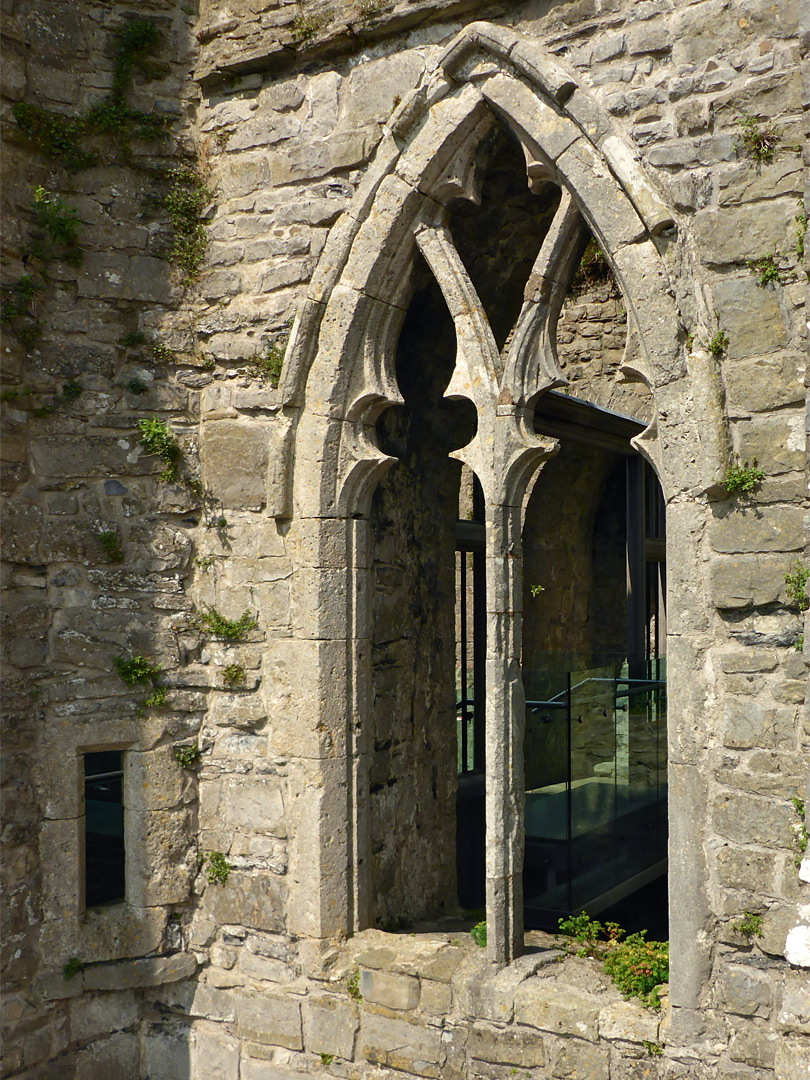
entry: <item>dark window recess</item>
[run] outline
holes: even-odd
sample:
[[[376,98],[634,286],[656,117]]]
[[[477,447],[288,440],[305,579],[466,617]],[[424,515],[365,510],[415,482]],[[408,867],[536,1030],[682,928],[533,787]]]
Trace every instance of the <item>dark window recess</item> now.
[[[125,856],[123,790],[123,755],[120,750],[84,754],[85,834],[85,907],[123,901],[125,897]]]

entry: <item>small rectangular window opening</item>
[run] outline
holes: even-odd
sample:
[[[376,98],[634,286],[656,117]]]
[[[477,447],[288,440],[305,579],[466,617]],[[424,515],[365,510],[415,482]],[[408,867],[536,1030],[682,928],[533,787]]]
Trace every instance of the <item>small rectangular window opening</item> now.
[[[103,751],[84,754],[85,840],[85,904],[88,908],[110,903],[123,902],[125,898],[125,855],[123,789],[123,751]]]

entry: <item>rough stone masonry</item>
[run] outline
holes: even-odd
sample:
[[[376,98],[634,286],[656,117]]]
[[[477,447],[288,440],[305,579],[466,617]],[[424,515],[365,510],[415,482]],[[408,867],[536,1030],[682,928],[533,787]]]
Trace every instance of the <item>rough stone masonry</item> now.
[[[260,1],[104,3],[9,0],[3,10],[3,773],[3,1076],[24,1080],[292,1080],[296,1077],[800,1080],[810,1076],[810,858],[805,854],[810,775],[806,629],[808,560],[806,142],[808,7],[795,0]],[[533,429],[535,406],[554,387],[636,418],[647,426],[634,443],[658,474],[666,501],[671,983],[658,1012],[624,999],[593,960],[563,956],[553,937],[522,929],[523,697],[520,668],[534,569],[555,556],[541,476],[560,447]],[[452,925],[456,904],[452,526],[471,473],[483,488],[486,544],[486,951]],[[111,751],[121,758],[125,899],[86,906],[86,761]],[[606,280],[570,288],[588,238],[604,253]],[[577,580],[584,557],[574,543],[557,573]],[[577,590],[559,600],[580,619]]]

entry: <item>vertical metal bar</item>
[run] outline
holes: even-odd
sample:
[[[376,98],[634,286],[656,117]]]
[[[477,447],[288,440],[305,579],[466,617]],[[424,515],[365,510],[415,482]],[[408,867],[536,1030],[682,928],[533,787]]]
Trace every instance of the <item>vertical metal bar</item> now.
[[[566,840],[567,862],[567,901],[568,913],[572,913],[572,888],[573,866],[572,837],[572,708],[572,681],[570,670],[566,677],[566,743],[567,765],[566,796]]]
[[[473,768],[484,771],[485,765],[486,666],[486,564],[484,551],[475,551],[472,556],[473,564],[473,626],[474,630],[473,647],[474,710],[473,715]]]
[[[644,525],[643,461],[639,455],[627,459],[626,484],[626,540],[627,596],[628,662],[628,673],[631,678],[644,677],[640,669],[645,650]]]
[[[467,675],[468,653],[467,628],[467,552],[461,550],[460,554],[461,630],[461,736],[462,744],[461,749],[462,773],[466,773],[468,769],[468,688]]]

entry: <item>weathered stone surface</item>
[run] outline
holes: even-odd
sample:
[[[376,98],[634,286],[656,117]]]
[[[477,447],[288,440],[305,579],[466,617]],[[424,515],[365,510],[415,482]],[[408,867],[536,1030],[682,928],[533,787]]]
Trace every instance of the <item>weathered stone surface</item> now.
[[[238,1028],[241,1036],[252,1041],[286,1047],[295,1050],[301,1050],[303,1046],[303,1036],[300,1001],[296,996],[264,993],[259,995],[239,994],[236,999],[236,1009]]]
[[[719,983],[724,1002],[731,1012],[744,1015],[768,1017],[771,1011],[773,994],[766,972],[741,963],[727,965],[722,969]]]
[[[715,558],[710,564],[710,584],[713,602],[717,608],[726,610],[771,604],[784,596],[785,557],[748,554],[739,557]]]
[[[315,1053],[330,1054],[349,1060],[353,1057],[355,1040],[359,1026],[359,1009],[353,1000],[331,996],[311,997],[306,1000],[303,1008],[305,1043],[306,1049]]]
[[[468,1039],[467,1048],[471,1060],[523,1068],[541,1067],[546,1064],[546,1058],[543,1039],[536,1034],[518,1030],[499,1030],[476,1026],[472,1028]]]
[[[552,1056],[552,1076],[567,1080],[606,1080],[610,1074],[609,1056],[608,1052],[589,1043],[574,1039],[569,1039],[556,1046]]]
[[[517,1022],[557,1034],[570,1035],[595,1041],[597,1037],[597,1024],[599,1013],[599,1003],[588,995],[582,995],[563,989],[545,978],[528,979],[519,987],[515,996],[515,1018]]]
[[[418,1005],[420,994],[420,981],[412,976],[393,974],[382,971],[360,969],[360,992],[364,1000],[396,1010],[412,1010]]]
[[[659,1026],[659,1017],[633,1002],[616,1002],[602,1009],[599,1014],[598,1029],[600,1038],[608,1040],[619,1040],[638,1043],[648,1042],[653,1043],[658,1042]]]
[[[710,527],[710,536],[714,550],[728,553],[741,552],[798,551],[804,546],[805,527],[803,510],[799,507],[763,507],[755,516],[735,508],[718,514]]]
[[[359,1042],[359,1052],[366,1061],[391,1068],[414,1073],[419,1076],[434,1078],[442,1077],[441,1064],[443,1057],[441,1034],[438,1030],[379,1015],[367,1014],[363,1016]]]

